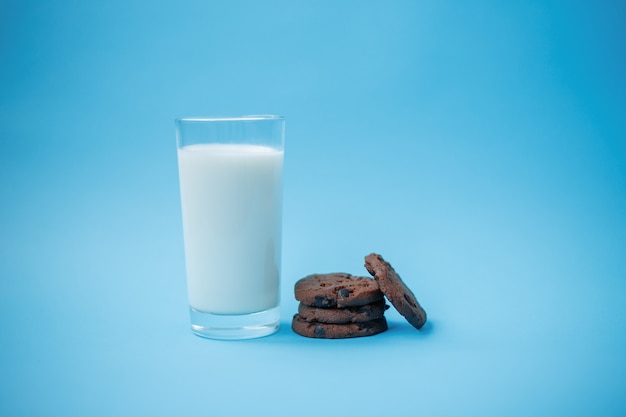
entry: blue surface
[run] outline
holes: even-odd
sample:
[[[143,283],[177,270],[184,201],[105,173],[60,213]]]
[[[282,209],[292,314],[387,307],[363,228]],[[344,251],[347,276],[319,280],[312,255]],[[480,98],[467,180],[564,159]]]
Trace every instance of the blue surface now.
[[[94,2],[5,0],[0,7],[0,416],[345,415],[504,416],[624,416],[626,412],[626,66],[623,1],[434,2],[225,2]],[[273,112],[287,116],[282,327],[273,337],[241,342],[208,341],[192,335],[188,323],[173,119],[177,117],[234,115]],[[363,257],[375,250],[396,267],[430,315],[427,327],[419,333],[390,310],[390,331],[376,337],[338,341],[305,339],[292,333],[288,323],[297,306],[291,292],[295,281],[308,273],[340,271],[364,274]]]

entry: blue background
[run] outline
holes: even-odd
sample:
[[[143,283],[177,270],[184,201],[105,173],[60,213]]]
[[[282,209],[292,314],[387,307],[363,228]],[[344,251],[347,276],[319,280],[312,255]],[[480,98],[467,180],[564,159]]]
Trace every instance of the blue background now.
[[[0,416],[346,415],[503,416],[622,416],[626,414],[626,92],[625,2],[618,1],[341,1],[105,1],[0,1]],[[287,117],[284,201],[284,238],[281,330],[272,337],[240,342],[209,341],[195,336],[189,331],[173,118],[277,113]],[[363,256],[378,251],[396,268],[429,313],[429,324],[419,333],[391,310],[389,331],[379,336],[352,340],[312,340],[293,335],[288,323],[297,306],[291,291],[296,280],[312,272],[364,273]]]

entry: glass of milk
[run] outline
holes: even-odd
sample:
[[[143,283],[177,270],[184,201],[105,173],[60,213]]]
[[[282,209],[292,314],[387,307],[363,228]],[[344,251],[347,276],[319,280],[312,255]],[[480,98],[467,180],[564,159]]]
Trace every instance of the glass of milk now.
[[[244,339],[265,336],[277,331],[279,324],[279,291],[281,265],[282,207],[282,182],[285,118],[269,114],[228,118],[185,118],[176,120],[176,132],[188,295],[192,331],[199,336],[218,339]]]

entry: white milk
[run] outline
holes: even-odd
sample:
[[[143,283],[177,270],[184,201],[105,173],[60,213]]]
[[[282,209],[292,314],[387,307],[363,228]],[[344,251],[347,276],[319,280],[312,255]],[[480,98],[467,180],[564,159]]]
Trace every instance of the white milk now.
[[[189,301],[191,307],[200,311],[221,314],[239,314],[263,311],[278,306],[281,255],[282,215],[282,180],[283,152],[268,147],[248,145],[200,144],[179,148],[178,155]]]

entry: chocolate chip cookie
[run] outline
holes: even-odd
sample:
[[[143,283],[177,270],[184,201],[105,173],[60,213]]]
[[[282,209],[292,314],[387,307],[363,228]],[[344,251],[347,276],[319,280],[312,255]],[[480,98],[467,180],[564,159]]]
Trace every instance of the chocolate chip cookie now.
[[[292,324],[292,328],[294,332],[302,336],[313,338],[338,339],[370,336],[381,333],[387,330],[387,323],[385,317],[369,321],[356,323],[334,324],[306,321],[298,314],[293,316]]]
[[[341,308],[353,306],[360,306],[384,299],[383,295],[376,280],[366,277],[361,277],[355,276],[345,273],[332,273],[328,274],[313,274],[303,278],[296,282],[294,289],[296,299],[307,306],[326,308]]]
[[[397,309],[399,313],[405,317],[410,324],[419,329],[423,326],[427,318],[426,313],[420,305],[412,291],[406,285],[390,264],[383,259],[381,255],[373,253],[365,257],[365,267],[378,283],[382,291],[391,304]]]
[[[310,322],[317,321],[315,322],[338,324],[364,322],[382,318],[388,306],[383,300],[367,304],[361,306],[357,306],[341,308],[327,308],[313,307],[300,303],[298,310],[299,316],[303,319]]]

